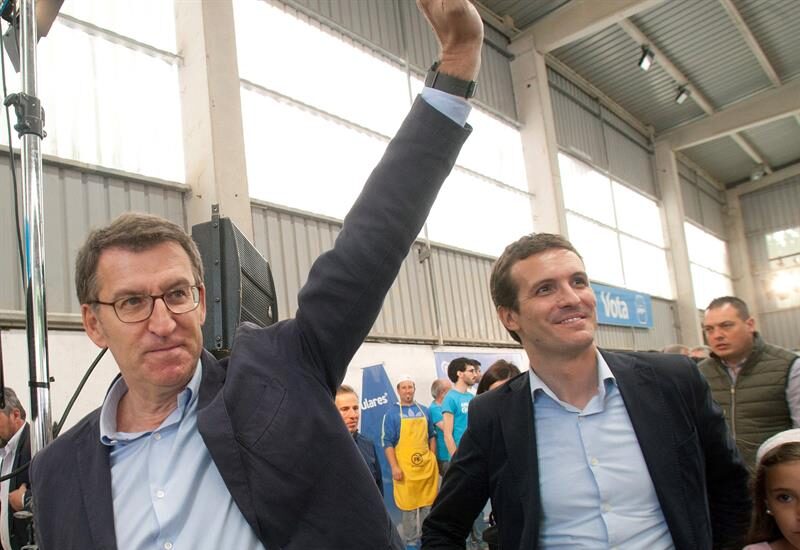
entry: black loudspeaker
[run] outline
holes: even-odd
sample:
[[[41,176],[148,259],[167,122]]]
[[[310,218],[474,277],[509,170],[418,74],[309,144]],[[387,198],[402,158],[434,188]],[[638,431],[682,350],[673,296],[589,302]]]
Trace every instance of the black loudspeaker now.
[[[192,237],[197,244],[203,261],[207,311],[205,323],[202,328],[205,349],[218,357],[226,355],[231,351],[236,330],[241,323],[248,321],[262,327],[268,326],[278,321],[278,310],[272,273],[268,262],[229,219],[218,215],[218,208],[215,204],[212,210],[212,221],[192,226]]]

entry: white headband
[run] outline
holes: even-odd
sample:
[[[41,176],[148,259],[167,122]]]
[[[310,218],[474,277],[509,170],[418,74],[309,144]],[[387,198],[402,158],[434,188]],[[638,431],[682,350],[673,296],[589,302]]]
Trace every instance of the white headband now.
[[[800,428],[790,429],[776,434],[765,441],[758,449],[756,457],[756,463],[760,464],[764,456],[771,451],[780,446],[787,443],[800,443]]]

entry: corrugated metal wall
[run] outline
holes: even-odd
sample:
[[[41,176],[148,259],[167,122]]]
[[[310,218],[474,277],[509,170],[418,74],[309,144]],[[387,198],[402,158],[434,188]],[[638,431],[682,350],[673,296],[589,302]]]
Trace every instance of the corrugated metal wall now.
[[[183,198],[184,186],[172,183],[151,181],[123,174],[101,173],[89,167],[78,164],[45,160],[43,168],[43,206],[47,309],[49,313],[61,313],[76,314],[80,311],[74,291],[74,263],[78,248],[82,244],[91,228],[105,224],[121,213],[127,211],[141,211],[163,216],[185,227],[186,221]],[[11,180],[7,153],[3,152],[0,158],[0,252],[5,259],[0,280],[0,311],[23,311],[24,305],[15,229]],[[17,177],[20,182],[21,174],[17,163]]]
[[[560,147],[584,159],[598,169],[654,198],[659,197],[654,175],[654,158],[652,146],[648,137],[641,134],[620,118],[601,106],[600,102],[583,91],[558,72],[549,67],[548,73],[557,138]]]
[[[673,302],[656,298],[652,298],[654,328],[649,329],[604,325],[599,326],[596,335],[596,339],[599,346],[608,349],[645,351],[662,349],[666,345],[680,342],[677,334]]]
[[[677,163],[679,179],[681,186],[685,216],[697,224],[707,229],[721,238],[727,239],[724,220],[725,197],[724,193],[715,188],[711,183],[693,168],[679,159]]]
[[[425,250],[424,242],[417,242],[404,263],[370,335],[371,339],[397,341],[437,342],[437,307],[442,329],[442,341],[447,344],[494,345],[510,346],[514,344],[496,317],[489,292],[488,282],[493,259],[454,249],[432,246],[430,259],[420,263],[420,256]],[[256,248],[270,261],[279,301],[279,314],[282,319],[293,317],[297,308],[297,294],[304,283],[312,263],[317,256],[332,247],[342,222],[255,201],[252,208]],[[598,341],[601,346],[614,349],[658,349],[677,340],[672,302],[665,300],[653,299],[654,329],[646,330],[623,327],[601,326],[598,331]]]
[[[765,235],[779,230],[800,227],[800,176],[796,176],[785,181],[756,192],[745,194],[740,197],[744,228],[758,300],[758,310],[760,314],[761,329],[767,341],[789,348],[800,348],[800,308],[782,308],[767,290],[771,272],[768,257]]]
[[[382,310],[370,334],[373,339],[430,342],[438,342],[436,311],[438,306],[442,325],[442,337],[445,343],[508,345],[512,342],[495,316],[488,290],[488,280],[492,259],[439,247],[432,247],[430,259],[421,263],[426,245],[418,241],[413,247],[387,297]],[[270,262],[279,301],[279,314],[282,319],[294,316],[297,308],[297,294],[305,282],[312,263],[321,253],[331,248],[341,226],[341,222],[258,202],[253,204],[254,244]],[[428,269],[432,261],[432,274]]]
[[[426,21],[413,2],[406,0],[382,0],[378,2],[359,0],[348,0],[333,2],[326,0],[271,0],[282,2],[350,35],[372,49],[399,62],[407,61],[412,69],[419,74],[424,75],[433,61],[438,57],[438,48],[436,40]],[[510,71],[510,55],[507,51],[507,39],[500,33],[487,26],[485,34],[485,43],[487,47],[483,47],[480,81],[475,98],[491,110],[513,121],[517,121],[517,116]]]

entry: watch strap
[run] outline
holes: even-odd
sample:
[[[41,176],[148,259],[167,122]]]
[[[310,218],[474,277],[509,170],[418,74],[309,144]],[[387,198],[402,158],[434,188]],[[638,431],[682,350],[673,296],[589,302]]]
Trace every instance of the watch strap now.
[[[437,71],[441,62],[437,61],[431,67],[426,75],[425,86],[468,99],[474,96],[478,82],[464,80]]]

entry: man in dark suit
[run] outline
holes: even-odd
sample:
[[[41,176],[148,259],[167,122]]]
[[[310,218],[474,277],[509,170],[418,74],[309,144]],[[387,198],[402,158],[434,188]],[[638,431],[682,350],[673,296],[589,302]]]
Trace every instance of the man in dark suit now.
[[[5,406],[0,412],[0,438],[3,442],[3,446],[0,450],[0,474],[4,476],[30,463],[31,455],[29,427],[26,421],[26,412],[13,389],[6,386],[3,391]],[[27,511],[29,498],[27,497],[29,482],[28,470],[26,469],[7,480],[0,483],[0,546],[5,550],[18,550],[29,542],[28,530],[30,519],[14,517],[15,512]]]
[[[750,507],[746,486],[748,475],[704,379],[689,358],[640,353],[612,353],[596,348],[596,302],[581,256],[567,240],[555,234],[529,235],[508,246],[493,267],[490,290],[501,322],[528,354],[532,370],[472,400],[466,431],[423,531],[424,550],[462,548],[474,519],[490,498],[502,549],[567,548],[633,548],[694,550],[716,548],[741,548],[737,541],[746,530]]]
[[[384,155],[347,217],[332,249],[316,260],[299,295],[296,317],[262,329],[246,324],[239,329],[231,356],[219,362],[202,349],[202,329],[206,297],[199,254],[192,240],[177,225],[149,215],[127,214],[89,236],[76,261],[76,281],[85,331],[96,345],[109,347],[121,372],[100,408],[35,456],[31,469],[37,536],[41,550],[144,548],[334,550],[399,548],[401,543],[375,484],[332,401],[349,362],[368,333],[397,274],[469,132],[462,121],[479,67],[483,25],[475,8],[466,0],[419,0],[441,44],[441,62]]]

